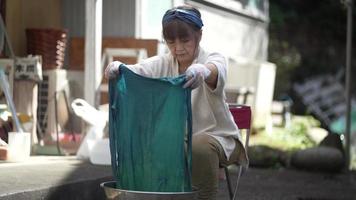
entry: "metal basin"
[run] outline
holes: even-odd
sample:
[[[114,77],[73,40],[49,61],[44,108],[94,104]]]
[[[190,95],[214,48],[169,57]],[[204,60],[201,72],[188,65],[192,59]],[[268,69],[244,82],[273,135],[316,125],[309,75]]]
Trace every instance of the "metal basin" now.
[[[107,200],[193,200],[197,199],[197,194],[198,194],[197,190],[193,190],[192,192],[150,192],[138,191],[124,190],[115,188],[116,183],[114,182],[116,181],[110,181],[108,182],[104,182],[99,185],[104,189],[106,196]]]

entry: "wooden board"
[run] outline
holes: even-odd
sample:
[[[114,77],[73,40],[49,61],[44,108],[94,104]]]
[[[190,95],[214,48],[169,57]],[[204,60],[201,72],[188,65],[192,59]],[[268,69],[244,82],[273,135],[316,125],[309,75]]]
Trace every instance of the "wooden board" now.
[[[156,55],[157,53],[158,40],[152,39],[140,39],[130,38],[104,37],[102,43],[102,49],[109,48],[145,48],[149,57]],[[70,39],[69,60],[69,70],[84,70],[84,37],[74,37]],[[134,60],[126,58],[119,59],[127,64],[135,64]]]

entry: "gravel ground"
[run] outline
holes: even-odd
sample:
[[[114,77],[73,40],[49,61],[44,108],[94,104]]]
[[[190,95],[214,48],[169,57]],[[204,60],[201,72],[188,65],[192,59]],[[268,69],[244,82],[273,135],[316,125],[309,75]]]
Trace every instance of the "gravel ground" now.
[[[237,199],[242,200],[277,200],[281,199],[290,200],[356,200],[356,171],[342,172],[332,174],[320,172],[312,172],[289,169],[272,169],[250,168],[243,175],[240,182]],[[226,183],[222,181],[220,185],[218,200],[229,200],[226,188]]]
[[[41,157],[32,157],[30,161],[23,163],[10,163],[0,162],[0,199],[11,200],[38,200],[36,199],[51,200],[59,199],[74,200],[80,199],[89,200],[105,199],[102,188],[98,185],[103,182],[110,179],[112,173],[110,166],[98,166],[77,160],[73,157],[57,156],[58,157],[45,156]],[[245,172],[240,181],[237,199],[240,200],[340,200],[356,200],[356,171],[335,173],[335,174],[316,172],[310,172],[283,168],[279,169],[256,168],[252,167]],[[229,200],[226,181],[221,181],[217,200]],[[236,179],[236,173],[232,172],[232,177]]]

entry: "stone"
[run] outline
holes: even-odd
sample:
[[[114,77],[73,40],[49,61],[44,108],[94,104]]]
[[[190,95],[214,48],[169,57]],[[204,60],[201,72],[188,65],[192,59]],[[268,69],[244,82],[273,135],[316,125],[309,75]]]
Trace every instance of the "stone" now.
[[[340,135],[336,134],[329,134],[320,142],[319,146],[332,147],[338,149],[343,152],[343,146],[342,142],[340,138]]]
[[[267,145],[253,145],[255,146],[250,146],[248,149],[249,162],[250,166],[259,167],[272,167],[277,166],[283,164],[285,164],[285,157],[286,157],[284,152],[280,150],[266,146]]]
[[[323,146],[315,147],[297,151],[291,157],[291,165],[298,168],[309,170],[317,170],[322,171],[335,172],[339,171],[343,168],[344,164],[344,156],[342,152],[338,149],[333,147]]]

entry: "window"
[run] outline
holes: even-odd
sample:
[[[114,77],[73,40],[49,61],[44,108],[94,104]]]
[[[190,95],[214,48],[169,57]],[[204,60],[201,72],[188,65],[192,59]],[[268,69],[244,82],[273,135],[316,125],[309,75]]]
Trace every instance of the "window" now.
[[[268,22],[268,0],[187,0],[186,2],[190,3],[194,5],[195,4],[203,5],[203,6],[234,14],[241,16],[246,16],[244,17],[255,19],[259,21],[266,22]]]

